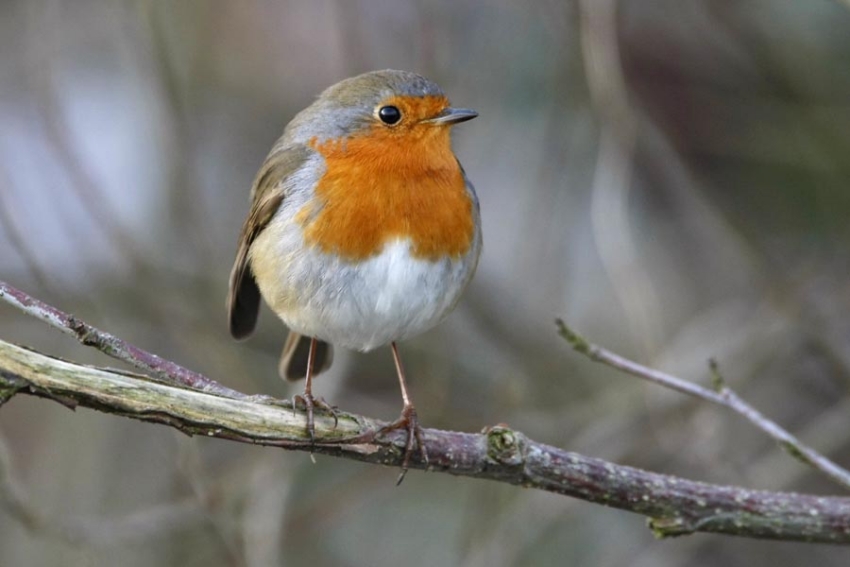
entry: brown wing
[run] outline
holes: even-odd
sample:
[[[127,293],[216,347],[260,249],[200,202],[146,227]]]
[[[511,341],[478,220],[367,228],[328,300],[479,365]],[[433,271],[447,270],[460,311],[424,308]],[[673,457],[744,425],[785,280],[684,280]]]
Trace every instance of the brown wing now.
[[[286,194],[286,179],[294,173],[309,156],[310,151],[306,146],[298,145],[284,148],[275,148],[265,161],[256,178],[252,190],[252,201],[251,208],[241,230],[236,258],[231,272],[227,305],[230,334],[237,339],[245,338],[254,330],[259,312],[260,291],[254,279],[249,263],[249,254],[250,246],[272,218],[279,208]]]

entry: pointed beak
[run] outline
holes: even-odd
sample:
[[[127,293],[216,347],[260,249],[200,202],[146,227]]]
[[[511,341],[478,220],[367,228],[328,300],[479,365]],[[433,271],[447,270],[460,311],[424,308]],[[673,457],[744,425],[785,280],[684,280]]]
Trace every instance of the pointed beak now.
[[[437,125],[451,125],[470,120],[478,116],[477,112],[471,109],[455,108],[450,107],[443,110],[441,113],[434,117],[424,121],[424,122]]]

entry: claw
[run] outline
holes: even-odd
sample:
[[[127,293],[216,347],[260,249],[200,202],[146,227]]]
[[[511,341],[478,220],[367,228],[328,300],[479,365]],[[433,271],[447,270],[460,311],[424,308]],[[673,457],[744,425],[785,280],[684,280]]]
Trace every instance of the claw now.
[[[338,408],[329,404],[321,397],[315,397],[310,394],[297,394],[292,397],[292,406],[294,411],[302,403],[307,415],[307,422],[306,426],[307,432],[310,438],[311,445],[315,445],[314,407],[329,413],[334,420],[334,430],[338,425]]]
[[[393,422],[386,425],[378,430],[375,435],[379,436],[401,428],[407,430],[407,440],[405,446],[404,456],[401,467],[401,471],[397,480],[396,485],[400,485],[404,479],[409,469],[410,458],[414,450],[414,445],[418,446],[421,459],[427,466],[428,460],[427,451],[424,444],[422,436],[422,430],[418,422],[418,417],[414,405],[405,405],[399,418]]]

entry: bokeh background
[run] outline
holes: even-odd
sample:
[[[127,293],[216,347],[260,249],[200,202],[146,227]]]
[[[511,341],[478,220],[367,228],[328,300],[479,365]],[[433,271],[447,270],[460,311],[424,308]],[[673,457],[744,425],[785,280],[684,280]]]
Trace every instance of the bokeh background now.
[[[417,406],[426,426],[472,431],[503,421],[542,442],[654,471],[755,488],[841,494],[841,489],[790,458],[739,417],[593,364],[574,353],[556,336],[553,320],[558,315],[597,343],[693,381],[708,383],[707,359],[717,357],[729,384],[750,402],[846,467],[850,460],[850,3],[838,0],[715,1],[509,0],[127,1],[3,0],[0,4],[0,278],[123,338],[246,392],[289,396],[302,386],[280,382],[275,366],[285,330],[266,309],[253,339],[237,344],[227,336],[224,307],[227,279],[253,175],[288,120],[323,88],[347,76],[386,67],[419,71],[442,84],[457,105],[478,109],[480,117],[455,129],[455,147],[480,196],[486,242],[478,273],[456,312],[442,326],[401,346]],[[543,493],[487,482],[412,472],[400,489],[393,486],[397,471],[339,460],[184,436],[162,427],[18,396],[0,410],[4,498],[13,489],[45,522],[28,526],[0,507],[0,565],[259,565],[462,565],[746,566],[847,565],[849,551],[835,548],[704,535],[656,542],[639,516]],[[394,419],[401,405],[390,352],[386,349],[365,355],[340,353],[332,371],[317,381],[317,392],[346,410]],[[0,337],[77,361],[103,365],[119,364],[0,304]]]

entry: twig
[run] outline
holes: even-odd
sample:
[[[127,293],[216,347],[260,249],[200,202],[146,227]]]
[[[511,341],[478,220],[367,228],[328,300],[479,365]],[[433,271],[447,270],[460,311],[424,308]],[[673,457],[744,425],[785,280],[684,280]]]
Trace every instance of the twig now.
[[[239,399],[246,399],[251,397],[226,387],[207,377],[135,346],[111,334],[100,330],[71,315],[38,300],[0,280],[0,299],[26,313],[75,338],[85,345],[90,346],[112,357],[125,362],[137,368],[151,373],[158,378],[170,384],[180,385],[217,395]]]
[[[497,481],[553,492],[649,516],[651,528],[659,538],[699,532],[711,532],[749,537],[827,543],[850,544],[850,498],[761,491],[697,482],[622,466],[541,444],[506,426],[499,426],[474,434],[425,429],[423,437],[429,458],[426,470]],[[316,444],[312,448],[305,430],[306,419],[303,413],[247,399],[232,399],[161,383],[139,376],[74,364],[0,341],[0,391],[46,397],[70,406],[79,405],[140,420],[165,424],[191,434],[333,455],[376,464],[399,466],[404,458],[405,433],[397,431],[377,438],[373,433],[384,423],[361,416],[341,413],[336,428],[332,416],[318,415],[316,421]],[[426,469],[417,452],[411,460],[411,468]]]
[[[569,327],[561,320],[557,318],[556,323],[560,335],[576,350],[591,359],[642,379],[727,408],[741,415],[759,429],[779,443],[780,447],[793,457],[823,473],[845,488],[850,488],[850,472],[836,464],[825,456],[801,442],[797,438],[773,421],[766,417],[726,386],[715,361],[710,361],[714,390],[684,380],[669,374],[649,368],[592,343]]]

